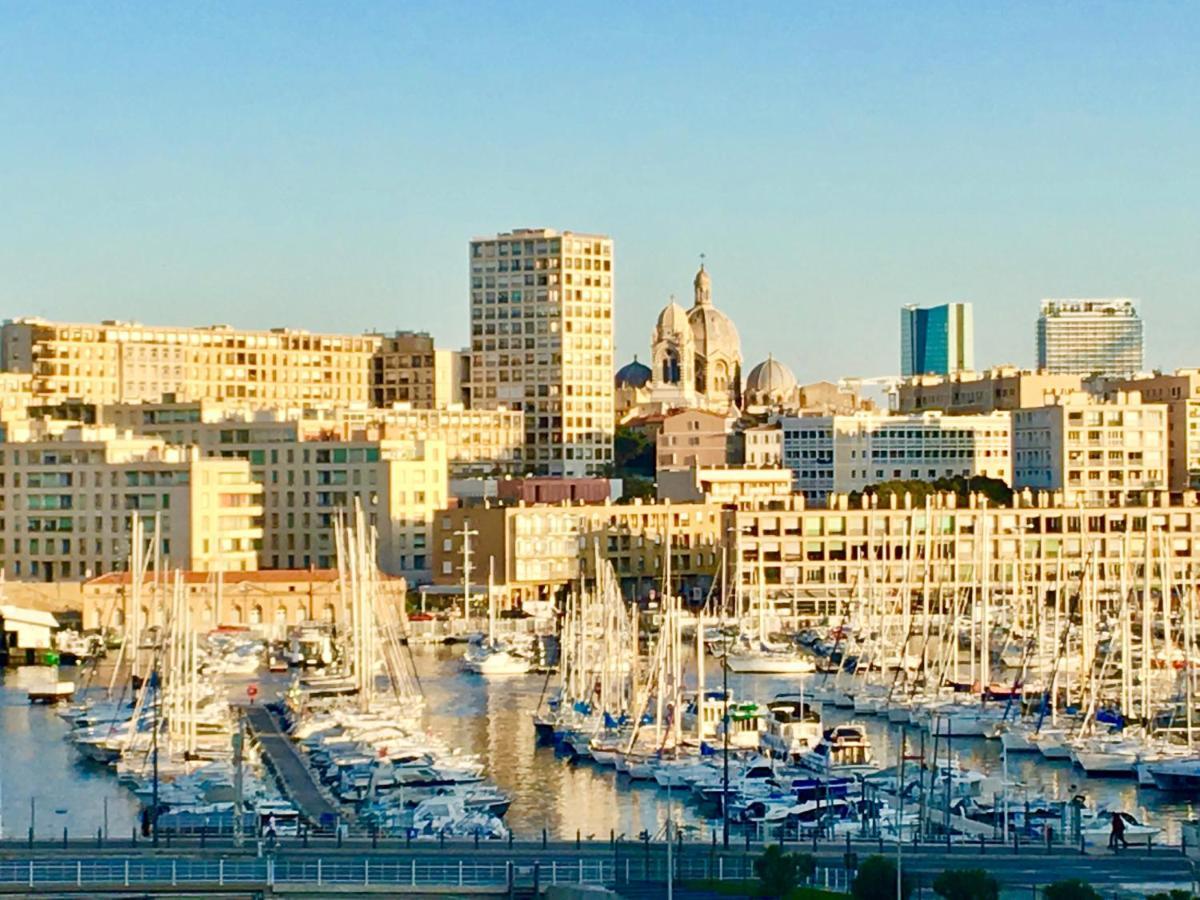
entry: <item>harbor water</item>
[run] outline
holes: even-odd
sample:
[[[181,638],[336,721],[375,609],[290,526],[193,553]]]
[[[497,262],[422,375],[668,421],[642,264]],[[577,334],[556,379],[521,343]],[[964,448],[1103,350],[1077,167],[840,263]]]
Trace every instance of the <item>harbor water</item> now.
[[[520,837],[538,838],[544,828],[552,838],[608,838],[611,833],[635,839],[642,831],[661,836],[669,814],[695,839],[707,840],[721,822],[706,819],[678,791],[670,792],[652,783],[632,783],[608,768],[566,758],[550,747],[536,745],[531,714],[553,682],[541,674],[487,679],[461,671],[461,647],[435,646],[412,649],[426,700],[428,730],[468,753],[480,754],[490,779],[513,799],[505,823]],[[52,707],[28,704],[26,692],[32,687],[76,676],[73,670],[29,667],[0,672],[0,820],[5,838],[25,838],[32,821],[39,838],[61,837],[64,826],[73,835],[94,835],[107,824],[111,837],[128,836],[137,821],[138,803],[106,767],[84,760],[64,738],[69,728]],[[1013,755],[1007,760],[1012,805],[1028,797],[1069,798],[1082,794],[1093,807],[1128,811],[1163,828],[1162,841],[1178,842],[1181,822],[1194,817],[1192,800],[1137,787],[1133,780],[1089,779],[1067,761],[1047,761],[1039,755]],[[963,767],[999,777],[1006,766],[999,740],[954,739],[951,752]],[[728,680],[736,698],[764,702],[779,693],[799,691],[803,679],[797,676],[731,676]],[[876,761],[885,766],[897,763],[902,729],[877,717],[856,717],[868,726]],[[921,729],[907,726],[907,755],[918,754],[921,747]],[[855,718],[850,712],[827,708],[824,714],[827,725]]]

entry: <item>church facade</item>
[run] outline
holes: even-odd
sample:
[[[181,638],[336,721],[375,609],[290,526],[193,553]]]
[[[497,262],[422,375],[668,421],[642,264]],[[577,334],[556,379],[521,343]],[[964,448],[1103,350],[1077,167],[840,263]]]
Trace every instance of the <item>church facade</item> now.
[[[731,319],[712,304],[711,277],[702,264],[693,281],[694,296],[692,308],[686,310],[673,299],[658,315],[651,338],[651,363],[648,367],[635,360],[617,373],[618,412],[647,407],[700,409],[734,414],[742,405],[742,361],[740,337]]]

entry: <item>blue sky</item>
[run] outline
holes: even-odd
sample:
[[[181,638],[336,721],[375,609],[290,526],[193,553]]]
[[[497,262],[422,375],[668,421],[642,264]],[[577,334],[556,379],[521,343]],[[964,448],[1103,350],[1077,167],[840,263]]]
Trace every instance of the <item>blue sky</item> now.
[[[748,366],[772,351],[805,378],[884,374],[898,370],[898,308],[905,303],[974,302],[977,363],[1032,363],[1037,303],[1046,296],[1134,296],[1143,302],[1150,365],[1200,365],[1200,153],[1200,4],[1071,3],[767,4],[42,3],[0,2],[0,314],[264,327],[281,324],[328,330],[426,328],[451,347],[466,341],[466,243],[472,235],[534,225],[607,232],[616,239],[618,364],[646,350],[652,319],[671,293],[686,299],[699,253],[707,253],[717,301],[738,323]]]

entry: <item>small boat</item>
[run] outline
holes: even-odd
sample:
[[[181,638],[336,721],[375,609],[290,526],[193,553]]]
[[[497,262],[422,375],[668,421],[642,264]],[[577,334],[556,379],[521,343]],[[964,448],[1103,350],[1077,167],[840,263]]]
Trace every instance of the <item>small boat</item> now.
[[[27,692],[27,697],[30,703],[55,704],[62,702],[69,702],[73,699],[75,691],[75,683],[67,681],[60,681],[55,684],[31,689]]]

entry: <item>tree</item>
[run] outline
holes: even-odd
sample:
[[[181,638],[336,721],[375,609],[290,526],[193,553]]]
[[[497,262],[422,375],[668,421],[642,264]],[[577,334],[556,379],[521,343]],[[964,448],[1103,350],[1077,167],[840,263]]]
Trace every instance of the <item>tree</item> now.
[[[619,426],[614,437],[614,472],[616,477],[627,477],[633,475],[654,479],[656,465],[655,454],[655,440],[643,431],[625,426]]]
[[[936,893],[947,900],[998,900],[999,892],[999,882],[984,869],[950,869],[941,873],[934,881],[933,888]]]
[[[1159,892],[1147,896],[1146,900],[1195,900],[1195,896],[1189,891],[1178,889],[1173,889],[1168,892]]]
[[[811,856],[804,854],[793,854],[785,853],[780,845],[769,845],[754,863],[755,874],[760,880],[762,892],[767,896],[778,897],[786,896],[800,881],[809,879],[815,870],[815,864]]]
[[[1052,883],[1045,888],[1043,894],[1044,900],[1102,900],[1102,896],[1086,882],[1079,879],[1069,879]]]
[[[908,876],[904,876],[899,899],[896,893],[897,871],[894,861],[890,858],[874,855],[866,859],[859,868],[851,888],[852,896],[861,900],[907,900],[913,889],[913,883]]]

